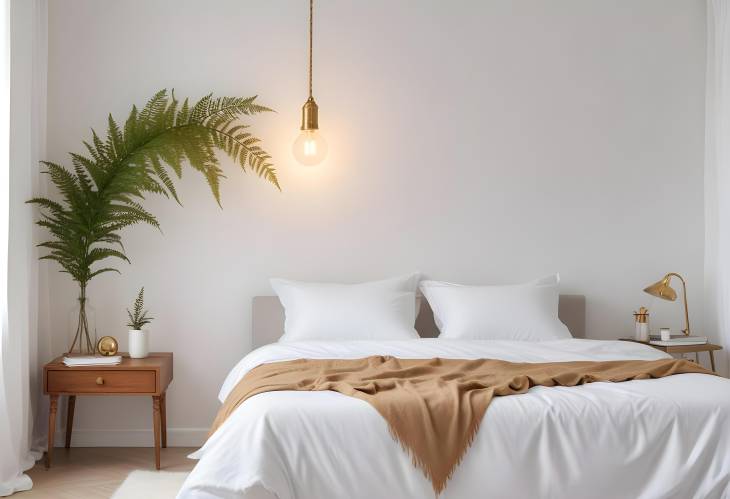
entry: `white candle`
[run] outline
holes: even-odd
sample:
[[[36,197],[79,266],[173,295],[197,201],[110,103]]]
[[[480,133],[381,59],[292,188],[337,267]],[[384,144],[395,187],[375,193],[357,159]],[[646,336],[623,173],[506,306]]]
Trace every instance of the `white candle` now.
[[[660,330],[661,340],[664,341],[670,341],[671,339],[671,332],[670,328],[661,328]]]

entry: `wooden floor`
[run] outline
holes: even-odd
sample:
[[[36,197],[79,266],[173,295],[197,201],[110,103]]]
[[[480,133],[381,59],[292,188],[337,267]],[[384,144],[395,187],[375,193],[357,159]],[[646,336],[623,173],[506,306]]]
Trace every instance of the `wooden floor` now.
[[[109,498],[130,472],[137,469],[154,470],[154,452],[152,448],[74,448],[70,449],[56,448],[53,454],[53,462],[50,469],[46,470],[42,461],[37,463],[35,467],[27,472],[33,481],[33,489],[13,496],[19,499],[105,499]],[[161,459],[162,471],[190,471],[198,461],[187,459],[186,455],[196,450],[192,448],[167,448],[161,450]]]

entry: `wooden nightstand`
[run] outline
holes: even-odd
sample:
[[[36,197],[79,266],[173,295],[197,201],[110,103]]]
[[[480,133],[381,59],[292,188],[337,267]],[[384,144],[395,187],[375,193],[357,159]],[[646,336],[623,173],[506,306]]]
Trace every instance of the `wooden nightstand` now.
[[[58,357],[44,366],[43,378],[44,390],[50,397],[48,441],[48,450],[46,456],[46,467],[50,467],[53,448],[57,409],[59,395],[69,395],[68,403],[65,448],[70,447],[76,395],[147,395],[152,397],[153,406],[154,447],[156,468],[160,470],[160,445],[167,448],[166,415],[166,390],[173,378],[173,354],[169,352],[162,353],[152,353],[145,359],[131,359],[125,353],[120,364],[112,366],[98,366],[68,367],[63,364],[63,357]]]
[[[654,345],[650,343],[629,338],[621,338],[621,341],[629,341],[644,344],[665,352],[671,354],[695,353],[696,360],[699,364],[699,352],[708,352],[712,371],[715,371],[714,351],[722,350],[721,346],[709,343],[697,345],[684,345],[664,346]]]

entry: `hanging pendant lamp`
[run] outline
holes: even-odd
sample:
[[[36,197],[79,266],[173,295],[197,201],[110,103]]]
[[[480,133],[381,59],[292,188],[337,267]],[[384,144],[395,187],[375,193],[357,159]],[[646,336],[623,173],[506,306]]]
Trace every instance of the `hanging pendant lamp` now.
[[[293,146],[293,153],[298,162],[306,166],[314,166],[322,162],[326,157],[328,149],[327,143],[322,135],[319,131],[318,122],[318,107],[312,95],[312,44],[313,22],[313,0],[310,0],[309,19],[309,55],[308,84],[309,96],[302,109],[302,116],[301,131]]]

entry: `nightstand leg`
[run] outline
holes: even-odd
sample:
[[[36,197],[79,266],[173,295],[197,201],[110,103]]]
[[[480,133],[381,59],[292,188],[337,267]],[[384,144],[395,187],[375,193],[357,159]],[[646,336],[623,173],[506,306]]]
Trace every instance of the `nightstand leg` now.
[[[57,411],[58,395],[50,395],[49,415],[48,436],[48,447],[46,455],[46,462],[45,464],[46,468],[50,468],[51,462],[54,443],[54,439],[56,420]]]
[[[70,448],[72,433],[74,414],[75,408],[76,396],[74,395],[68,396],[67,407],[66,433],[65,440],[65,448]]]
[[[714,352],[711,350],[708,351],[709,354],[711,366],[712,371],[713,371],[714,373],[715,369]]]
[[[166,412],[166,393],[164,393],[160,396],[161,402],[161,444],[162,448],[167,448],[167,435]]]
[[[154,438],[155,464],[158,471],[160,468],[160,441],[161,425],[160,402],[160,396],[153,396],[153,416]]]

